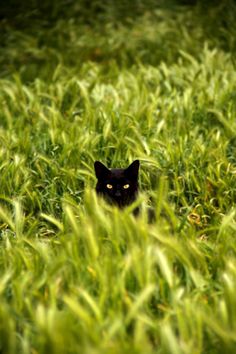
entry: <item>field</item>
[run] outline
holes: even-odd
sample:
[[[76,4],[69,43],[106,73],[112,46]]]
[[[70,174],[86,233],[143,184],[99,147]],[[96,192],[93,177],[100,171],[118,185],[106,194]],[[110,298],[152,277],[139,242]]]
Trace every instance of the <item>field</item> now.
[[[133,13],[128,1],[120,1],[120,8],[106,2],[106,7],[86,7],[86,1],[68,2],[62,0],[46,9],[43,18],[29,7],[28,12],[20,7],[18,16],[5,10],[5,19],[1,20],[0,74],[0,353],[49,354],[209,354],[236,353],[236,144],[236,27],[235,23],[236,7],[234,1],[222,1],[220,5],[186,5],[177,3],[167,6],[150,1],[146,7],[136,0],[137,11]],[[99,160],[111,167],[127,167],[135,158],[140,160],[140,194],[136,205],[120,211],[98,200],[94,192],[96,181],[93,168],[94,161]],[[156,210],[156,222],[148,224],[146,212],[148,204]],[[143,205],[142,215],[138,218],[132,217],[132,207]],[[68,9],[62,16],[65,3]]]

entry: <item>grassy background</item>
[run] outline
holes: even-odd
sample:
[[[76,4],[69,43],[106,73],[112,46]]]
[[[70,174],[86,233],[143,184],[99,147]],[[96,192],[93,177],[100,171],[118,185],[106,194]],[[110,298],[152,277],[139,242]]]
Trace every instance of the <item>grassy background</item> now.
[[[0,92],[0,347],[1,353],[115,353],[228,354],[236,352],[236,246],[235,242],[236,150],[236,85],[235,54],[236,48],[235,1],[213,1],[206,6],[202,1],[183,2],[143,1],[113,3],[92,1],[88,7],[85,1],[19,2],[11,1],[1,7]],[[95,180],[92,163],[97,159],[113,167],[126,166],[136,158],[141,160],[140,180],[142,192],[137,203],[145,204],[150,198],[157,214],[157,223],[147,225],[145,211],[137,221],[130,214],[130,209],[120,212],[101,203],[94,194]]]

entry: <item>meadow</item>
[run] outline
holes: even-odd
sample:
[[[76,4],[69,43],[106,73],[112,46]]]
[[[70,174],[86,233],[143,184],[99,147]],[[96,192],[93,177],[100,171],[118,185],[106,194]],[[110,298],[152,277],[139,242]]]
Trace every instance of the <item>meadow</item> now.
[[[65,14],[61,13],[66,2],[54,2],[44,18],[32,11],[6,16],[1,22],[0,71],[0,353],[49,354],[81,353],[86,354],[232,354],[236,352],[236,210],[234,205],[236,196],[236,27],[234,23],[236,8],[234,1],[223,1],[217,6],[185,5],[177,3],[167,6],[150,1],[150,8],[141,6],[144,2],[136,0],[137,12],[132,13],[122,0],[118,8],[106,2],[106,8],[88,7],[83,1],[69,2]],[[111,167],[127,167],[135,158],[140,160],[140,193],[137,203],[123,211],[110,207],[96,197],[94,190],[96,182],[93,165],[96,159]],[[155,209],[156,221],[149,225],[145,210],[149,204]],[[138,205],[143,205],[142,215],[134,219],[131,209]]]

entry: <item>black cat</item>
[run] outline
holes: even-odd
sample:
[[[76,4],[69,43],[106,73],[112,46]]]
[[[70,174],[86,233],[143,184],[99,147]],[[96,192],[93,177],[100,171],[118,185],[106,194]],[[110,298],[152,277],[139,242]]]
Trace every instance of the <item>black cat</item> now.
[[[121,209],[129,205],[135,201],[137,197],[139,185],[138,184],[139,160],[135,160],[128,168],[124,169],[108,169],[105,165],[98,161],[95,161],[94,166],[97,179],[96,191],[98,195],[103,196],[106,201],[111,204],[115,205]],[[135,215],[138,211],[134,211]]]

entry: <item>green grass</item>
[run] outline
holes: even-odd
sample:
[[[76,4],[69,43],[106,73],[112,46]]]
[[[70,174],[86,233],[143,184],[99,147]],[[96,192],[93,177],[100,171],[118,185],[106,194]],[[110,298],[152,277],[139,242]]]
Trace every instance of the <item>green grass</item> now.
[[[236,196],[236,117],[235,25],[230,27],[220,20],[220,6],[198,16],[201,7],[160,7],[152,12],[147,10],[137,17],[127,16],[114,24],[111,17],[115,9],[111,5],[107,10],[105,20],[80,21],[72,14],[49,23],[36,21],[29,27],[18,29],[13,20],[3,20],[3,46],[0,53],[1,76],[0,83],[0,353],[38,353],[137,354],[232,354],[236,352],[236,222],[235,200]],[[122,212],[109,207],[96,198],[93,162],[99,160],[112,167],[126,166],[136,158],[141,162],[140,178],[141,190],[138,204],[146,205],[151,203],[157,214],[157,222],[148,225],[145,210],[138,220],[131,215],[132,207]]]

